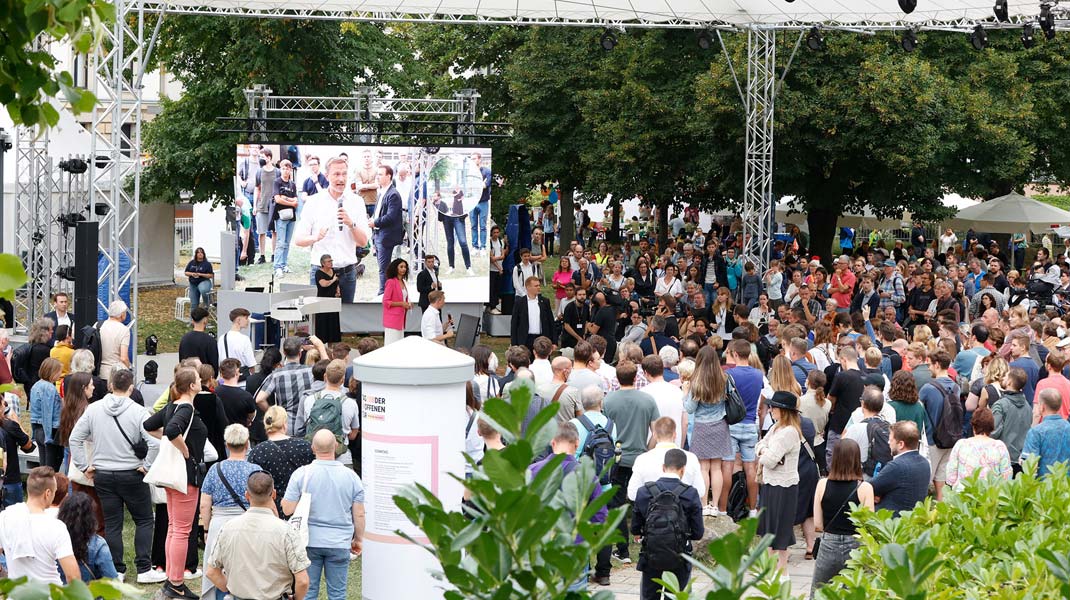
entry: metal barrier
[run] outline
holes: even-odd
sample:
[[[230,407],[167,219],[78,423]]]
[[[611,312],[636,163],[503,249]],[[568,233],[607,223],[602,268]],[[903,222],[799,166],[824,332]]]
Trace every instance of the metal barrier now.
[[[192,255],[193,233],[193,218],[175,218],[175,224],[176,248],[180,255]]]

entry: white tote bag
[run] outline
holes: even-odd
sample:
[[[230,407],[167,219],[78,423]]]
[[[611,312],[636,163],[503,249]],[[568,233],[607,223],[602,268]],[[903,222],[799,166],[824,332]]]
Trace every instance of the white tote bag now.
[[[187,492],[187,477],[186,460],[180,451],[171,440],[161,440],[158,455],[143,479],[145,483],[152,484],[162,487],[169,488],[184,494]],[[194,416],[191,412],[190,422],[183,436],[184,440],[188,435]],[[175,418],[173,413],[171,418]]]
[[[311,503],[311,494],[307,491],[308,481],[311,476],[312,471],[311,466],[304,474],[301,491],[301,495],[293,513],[289,520],[290,527],[295,530],[298,534],[300,542],[300,547],[307,547],[309,539],[308,521],[310,513]]]
[[[79,470],[71,459],[68,466],[68,477],[70,481],[85,486],[94,486],[94,482],[87,477],[83,471]],[[84,445],[87,464],[92,465],[93,443],[86,441]]]

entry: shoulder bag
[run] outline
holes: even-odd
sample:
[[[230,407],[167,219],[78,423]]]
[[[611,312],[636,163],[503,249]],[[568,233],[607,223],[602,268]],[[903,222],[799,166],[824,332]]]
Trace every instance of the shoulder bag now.
[[[304,474],[301,491],[301,495],[293,513],[290,517],[289,522],[289,526],[297,533],[299,540],[299,547],[303,548],[307,547],[309,532],[308,521],[310,513],[311,503],[311,494],[307,491],[309,479],[313,470],[311,465]]]
[[[739,423],[746,418],[746,407],[738,391],[730,374],[725,373],[725,419],[728,425],[733,425]]]
[[[144,478],[144,482],[162,487],[169,488],[184,494],[187,493],[188,480],[187,476],[186,459],[175,445],[172,440],[161,440],[158,455]],[[191,411],[190,420],[183,437],[187,437],[194,417],[194,408],[190,405]],[[178,409],[176,408],[171,417],[173,418]]]

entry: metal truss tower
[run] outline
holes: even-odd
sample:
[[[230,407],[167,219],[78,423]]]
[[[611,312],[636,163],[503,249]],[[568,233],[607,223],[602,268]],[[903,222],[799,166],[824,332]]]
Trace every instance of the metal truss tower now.
[[[755,261],[759,272],[764,272],[767,266],[771,248],[773,219],[776,201],[773,192],[774,111],[777,86],[776,59],[776,31],[752,27],[747,32],[747,76],[745,93],[743,98],[746,117],[745,144],[744,191],[741,214],[744,236],[744,253]]]

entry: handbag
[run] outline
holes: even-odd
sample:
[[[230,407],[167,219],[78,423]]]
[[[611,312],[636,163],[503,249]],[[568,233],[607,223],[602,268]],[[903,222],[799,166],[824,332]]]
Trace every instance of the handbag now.
[[[219,453],[212,443],[206,439],[203,449],[202,454],[204,458],[203,463],[213,463],[219,461],[220,459]]]
[[[299,539],[299,543],[298,547],[307,547],[309,534],[308,523],[311,505],[311,494],[307,491],[308,481],[311,475],[312,470],[310,467],[304,474],[304,478],[302,482],[301,495],[293,513],[290,517],[289,522],[290,527],[297,533]]]
[[[294,220],[295,214],[293,208],[285,208],[278,211],[278,219],[284,221],[290,221]]]
[[[122,436],[130,446],[138,460],[144,460],[148,454],[148,443],[141,437],[136,444],[129,438],[122,428],[116,415],[111,415]]]
[[[732,376],[726,373],[725,415],[725,419],[728,425],[738,424],[746,418],[746,407],[735,385]]]
[[[187,493],[187,460],[171,440],[161,440],[159,452],[148,472],[142,480],[146,483],[153,484],[158,486],[172,489],[181,493]],[[190,405],[191,411],[190,421],[183,436],[184,440],[189,433],[194,416],[192,404]],[[177,407],[171,417],[177,412]]]
[[[847,496],[843,503],[833,516],[833,517],[825,522],[828,523],[836,519],[846,506],[851,496],[855,494],[860,486],[860,482],[858,482],[853,492]],[[824,534],[821,536],[817,537],[814,542],[812,553],[813,557],[817,557],[822,539]]]
[[[68,466],[68,477],[71,482],[90,487],[94,486],[93,481],[86,476],[83,471],[77,468],[71,459]],[[86,441],[85,443],[86,463],[92,465],[92,453],[93,443]]]

